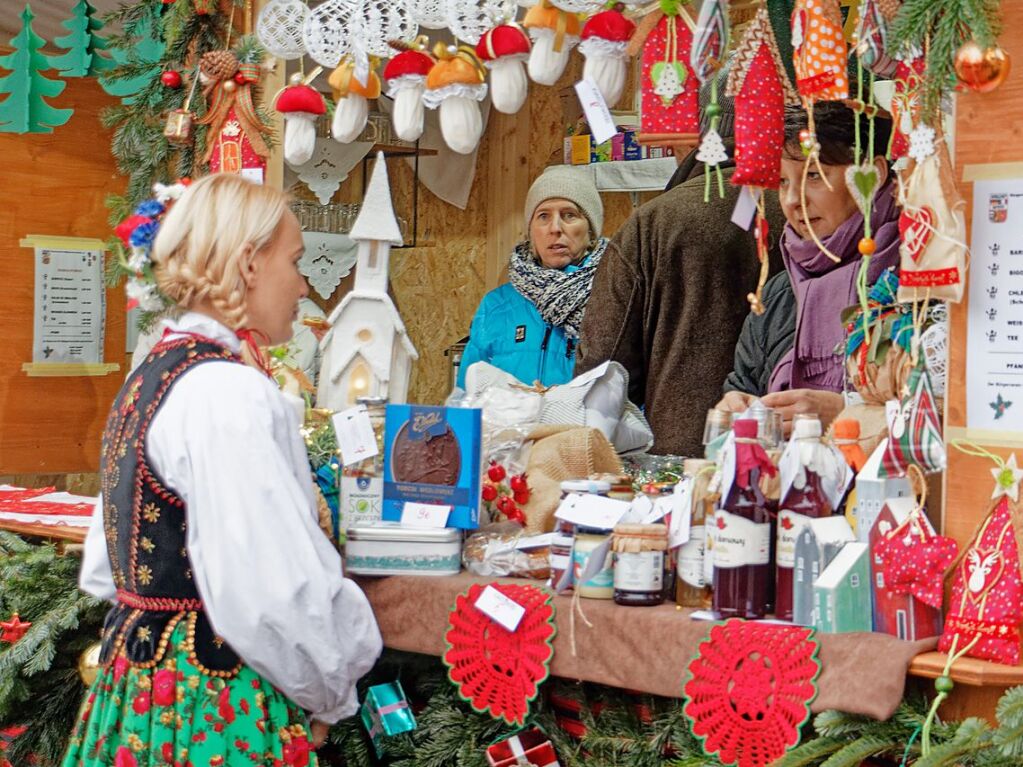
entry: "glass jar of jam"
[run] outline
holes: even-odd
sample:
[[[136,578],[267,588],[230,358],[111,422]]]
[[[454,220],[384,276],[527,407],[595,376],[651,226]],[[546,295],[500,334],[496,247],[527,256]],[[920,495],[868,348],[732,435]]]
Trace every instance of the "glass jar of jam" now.
[[[617,604],[635,606],[654,606],[664,602],[664,563],[668,540],[667,527],[663,524],[619,524],[613,529],[612,548],[614,555],[613,582],[613,598]]]
[[[609,548],[605,548],[604,560],[597,571],[583,582],[582,575],[588,568],[590,558],[595,555],[609,539],[610,531],[579,527],[575,531],[573,550],[574,587],[581,598],[610,599],[614,598],[613,563],[612,553]]]

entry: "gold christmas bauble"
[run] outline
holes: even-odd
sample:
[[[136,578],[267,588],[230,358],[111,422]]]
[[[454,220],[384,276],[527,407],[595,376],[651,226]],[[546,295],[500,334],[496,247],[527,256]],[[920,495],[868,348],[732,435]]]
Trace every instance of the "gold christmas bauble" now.
[[[954,64],[957,77],[967,87],[976,92],[987,93],[999,87],[1007,78],[1011,68],[1011,61],[1008,53],[998,45],[983,50],[975,41],[968,41],[956,52]]]
[[[225,80],[222,85],[224,92],[230,93],[236,90],[237,86],[236,82],[233,80]]]
[[[88,647],[80,656],[78,662],[78,671],[83,684],[87,687],[91,687],[98,676],[101,668],[100,661],[100,657],[102,645],[98,641]]]

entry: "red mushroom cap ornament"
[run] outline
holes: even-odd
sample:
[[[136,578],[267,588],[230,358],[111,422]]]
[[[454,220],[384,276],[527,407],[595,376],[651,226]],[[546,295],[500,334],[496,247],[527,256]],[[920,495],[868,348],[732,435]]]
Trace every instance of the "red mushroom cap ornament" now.
[[[423,50],[406,47],[389,60],[384,70],[383,76],[387,86],[387,96],[394,101],[392,120],[396,135],[404,141],[417,141],[424,131],[424,106],[422,98],[425,92],[427,76],[436,62],[434,58]],[[398,47],[397,43],[391,42],[392,47]]]
[[[289,165],[295,166],[304,164],[311,158],[315,147],[316,131],[316,122],[319,116],[325,114],[326,107],[322,94],[303,82],[299,74],[292,79],[292,84],[283,89],[274,102],[274,108],[283,115],[285,121],[284,140],[284,156]]]
[[[589,19],[583,27],[579,49],[585,59],[583,78],[592,80],[598,87],[607,105],[612,106],[619,101],[624,90],[627,73],[627,60],[626,47],[637,26],[622,13],[624,6],[619,3],[612,9],[598,13]]]
[[[529,57],[531,46],[528,34],[517,24],[513,22],[497,26],[485,33],[476,46],[476,53],[478,57],[490,71],[490,91],[493,106],[500,112],[507,114],[514,114],[520,110],[526,99],[528,91],[528,81],[524,66]]]

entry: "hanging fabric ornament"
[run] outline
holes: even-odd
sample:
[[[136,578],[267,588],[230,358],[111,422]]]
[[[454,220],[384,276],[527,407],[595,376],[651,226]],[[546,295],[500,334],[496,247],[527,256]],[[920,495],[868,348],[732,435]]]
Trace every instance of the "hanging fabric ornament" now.
[[[985,521],[970,543],[953,572],[952,592],[943,632],[939,644],[939,650],[951,654],[965,647],[969,656],[1014,666],[1020,663],[1020,625],[1023,620],[1023,584],[1020,555],[1023,545],[1023,513],[1008,495],[1000,495],[993,503]]]
[[[247,169],[264,174],[270,151],[263,136],[271,134],[271,127],[262,121],[254,105],[253,88],[257,87],[261,74],[260,65],[265,55],[263,48],[251,36],[240,39],[235,51],[209,51],[200,58],[199,79],[203,83],[207,106],[206,114],[196,123],[209,126],[206,150],[202,161],[209,163],[211,172],[239,173]]]
[[[881,78],[887,79],[896,74],[899,61],[888,54],[888,25],[899,8],[899,0],[861,0],[857,26],[855,52],[861,65]]]
[[[439,109],[441,133],[447,146],[457,153],[468,154],[476,150],[484,128],[478,102],[486,98],[487,88],[481,64],[470,49],[438,44],[434,50],[437,61],[427,77],[425,93],[423,99],[428,108]]]
[[[303,27],[302,36],[304,46],[310,57],[318,64],[326,68],[332,69],[338,66],[342,58],[351,48],[351,37],[350,32],[353,26],[358,0],[328,0],[309,12]]]
[[[271,0],[260,13],[257,20],[256,33],[263,46],[273,55],[286,60],[296,59],[305,55],[305,46],[303,40],[303,29],[309,14],[308,6],[301,0]]]
[[[888,421],[889,435],[883,455],[879,475],[887,477],[905,476],[910,467],[914,465],[927,474],[944,470],[946,463],[946,452],[942,434],[940,413],[937,406],[926,365],[922,359],[917,359],[911,372],[898,408],[892,408]]]
[[[728,12],[725,0],[705,0],[701,7],[696,27],[690,58],[690,64],[700,83],[711,82],[711,94],[709,103],[705,106],[705,115],[709,122],[708,127],[701,139],[696,159],[706,164],[704,201],[708,203],[710,195],[711,174],[717,178],[719,197],[724,198],[724,180],[720,165],[729,158],[718,130],[721,108],[718,102],[718,89],[717,74],[722,65],[725,52],[728,48],[729,34]]]
[[[404,141],[417,141],[422,135],[424,128],[424,106],[422,98],[425,91],[427,77],[435,62],[434,58],[425,51],[426,37],[421,37],[411,46],[404,46],[396,43],[391,45],[399,52],[391,58],[385,67],[383,77],[387,87],[387,95],[393,102],[392,122],[397,136]]]
[[[522,25],[529,30],[529,34],[533,41],[527,67],[529,76],[534,82],[544,85],[554,85],[563,73],[567,65],[571,49],[579,42],[580,26],[577,16],[550,5],[548,0],[542,0],[531,7],[524,18]]]
[[[669,4],[664,10],[656,10],[641,21],[640,30],[649,25],[651,16],[658,15],[658,19],[642,44],[641,85],[641,140],[647,143],[665,143],[694,139],[699,133],[698,85],[689,64],[693,38],[690,28],[680,20],[677,4]]]
[[[800,95],[811,100],[841,100],[849,98],[849,87],[847,71],[847,53],[839,0],[796,0],[792,15],[792,35],[793,61],[797,79],[796,84]]]
[[[799,742],[800,729],[810,716],[810,705],[817,693],[816,679],[820,672],[819,645],[811,628],[778,626],[733,619],[714,625],[689,664],[684,690],[684,712],[695,736],[701,740],[706,754],[726,765],[741,767],[765,767]]]
[[[743,39],[737,47],[727,83],[726,94],[735,98],[735,153],[736,169],[732,178],[732,184],[769,188],[778,188],[780,181],[780,164],[784,143],[784,110],[786,104],[798,104],[799,100],[786,75],[766,8],[761,7],[749,25]]]
[[[285,121],[284,138],[284,156],[289,165],[296,166],[301,165],[310,159],[315,148],[316,132],[316,124],[319,117],[326,113],[326,107],[322,94],[304,82],[300,73],[292,76],[291,85],[283,89],[274,101],[274,108],[283,115]]]
[[[467,592],[458,596],[449,617],[449,626],[444,638],[448,648],[442,657],[450,679],[458,688],[459,695],[477,711],[510,724],[524,725],[530,702],[536,698],[540,685],[548,676],[555,631],[552,595],[534,586],[502,583],[482,584],[472,584]],[[515,630],[510,631],[490,618],[475,606],[485,588],[494,588],[525,610]]]
[[[444,5],[444,0],[410,0],[406,3],[411,18],[422,28],[433,30],[439,30],[447,27]]]
[[[921,106],[921,92],[926,65],[923,55],[916,55],[907,60],[898,60],[896,66],[894,92],[891,105],[892,109],[893,131],[889,156],[893,162],[905,157],[909,148],[909,136],[920,120]]]
[[[447,26],[458,40],[474,46],[481,40],[481,36],[503,19],[514,19],[514,7],[509,0],[442,0]]]
[[[507,114],[515,114],[522,108],[528,94],[528,81],[524,64],[528,60],[531,47],[530,40],[523,28],[516,23],[512,22],[494,27],[483,35],[476,46],[476,55],[490,71],[490,93],[493,106],[497,111]]]
[[[916,164],[905,183],[900,185],[900,203],[903,209],[899,220],[900,240],[900,279],[898,299],[907,302],[929,298],[957,302],[961,300],[965,284],[967,244],[964,213],[965,203],[957,191],[946,141],[938,141],[937,151]]]
[[[361,6],[353,17],[351,34],[353,46],[369,55],[385,58],[391,54],[390,41],[411,43],[418,35],[418,26],[411,16],[404,2],[393,2],[393,0],[362,0]]]
[[[328,82],[332,89],[336,107],[331,126],[331,132],[334,139],[341,143],[351,143],[361,134],[367,123],[369,111],[369,101],[379,98],[381,93],[380,79],[374,70],[376,62],[371,60],[368,74],[365,84],[360,83],[354,74],[356,64],[352,58],[347,58],[329,75]]]
[[[608,106],[612,107],[619,101],[625,88],[627,69],[626,46],[637,26],[623,15],[624,5],[618,2],[612,9],[598,13],[590,18],[583,26],[579,48],[585,59],[583,78],[593,80]]]

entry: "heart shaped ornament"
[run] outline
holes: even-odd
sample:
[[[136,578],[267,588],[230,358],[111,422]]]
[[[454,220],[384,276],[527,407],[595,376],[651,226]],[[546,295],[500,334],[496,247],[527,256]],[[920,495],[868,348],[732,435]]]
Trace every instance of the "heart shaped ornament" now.
[[[900,214],[898,226],[902,243],[903,252],[909,255],[914,262],[919,262],[920,257],[932,238],[934,233],[935,214],[929,206],[923,206],[912,212],[905,210]]]
[[[685,92],[685,82],[688,77],[688,70],[681,61],[662,61],[654,64],[651,68],[650,75],[654,88],[653,92],[660,97],[665,106],[670,106],[678,96]]]
[[[867,163],[862,165],[849,165],[845,171],[845,181],[851,195],[858,208],[866,218],[869,207],[872,203],[874,195],[880,184],[880,179],[877,168],[873,164]]]

